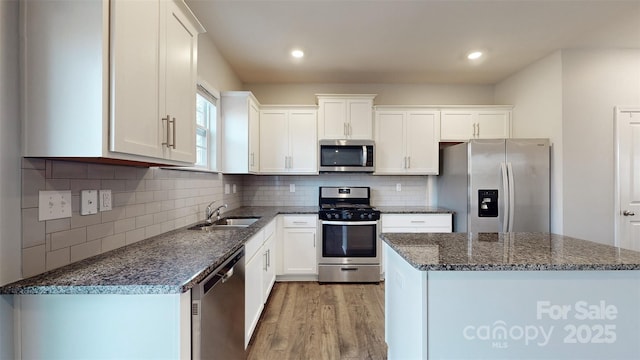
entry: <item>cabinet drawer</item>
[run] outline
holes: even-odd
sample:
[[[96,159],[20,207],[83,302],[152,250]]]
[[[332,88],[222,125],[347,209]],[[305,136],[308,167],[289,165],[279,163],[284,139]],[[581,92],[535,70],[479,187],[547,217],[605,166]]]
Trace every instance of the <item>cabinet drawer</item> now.
[[[249,262],[258,251],[261,247],[264,241],[264,230],[261,230],[248,240],[245,244],[245,264]]]
[[[317,221],[316,215],[302,215],[298,216],[296,215],[292,216],[288,215],[283,218],[283,227],[289,228],[292,227],[317,227]]]
[[[443,229],[451,227],[452,223],[451,214],[384,214],[382,217],[382,230],[384,231],[388,228],[441,228]]]

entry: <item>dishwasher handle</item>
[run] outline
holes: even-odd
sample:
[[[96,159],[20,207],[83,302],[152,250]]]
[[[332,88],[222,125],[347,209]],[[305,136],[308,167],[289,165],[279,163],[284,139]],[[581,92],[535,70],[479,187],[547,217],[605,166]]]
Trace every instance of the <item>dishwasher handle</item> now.
[[[203,297],[205,295],[219,283],[223,283],[233,276],[234,272],[234,268],[236,264],[244,258],[244,248],[242,248],[235,253],[227,260],[221,265],[210,275],[206,279],[200,283],[202,289],[201,293]]]

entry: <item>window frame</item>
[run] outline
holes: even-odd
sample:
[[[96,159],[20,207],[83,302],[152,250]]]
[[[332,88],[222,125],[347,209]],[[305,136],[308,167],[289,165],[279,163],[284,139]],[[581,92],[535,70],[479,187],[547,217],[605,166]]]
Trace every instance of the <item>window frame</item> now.
[[[211,118],[208,119],[209,121],[206,128],[207,134],[207,158],[206,165],[201,165],[195,164],[191,167],[189,169],[201,171],[216,172],[221,172],[219,165],[220,161],[220,96],[220,92],[202,80],[198,80],[196,92],[196,103],[197,101],[197,97],[200,96],[212,103],[215,108],[215,124],[211,124]],[[194,119],[196,130],[196,145],[197,143],[197,129],[202,127],[197,124],[197,120]]]

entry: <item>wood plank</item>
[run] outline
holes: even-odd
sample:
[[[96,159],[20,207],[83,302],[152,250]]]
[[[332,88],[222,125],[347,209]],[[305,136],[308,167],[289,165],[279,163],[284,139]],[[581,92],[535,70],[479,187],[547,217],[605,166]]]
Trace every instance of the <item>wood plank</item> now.
[[[320,284],[313,282],[276,283],[248,350],[248,360],[289,359],[339,359],[343,360],[354,359],[386,359],[386,345],[384,341],[384,284]]]

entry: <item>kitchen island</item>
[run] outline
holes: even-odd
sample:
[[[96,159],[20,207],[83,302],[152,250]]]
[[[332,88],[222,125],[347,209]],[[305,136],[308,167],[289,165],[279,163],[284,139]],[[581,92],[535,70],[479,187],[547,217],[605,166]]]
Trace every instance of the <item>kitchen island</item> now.
[[[424,234],[386,233],[380,235],[385,243],[385,333],[389,359],[640,359],[640,253],[569,237],[545,233],[474,233]]]

